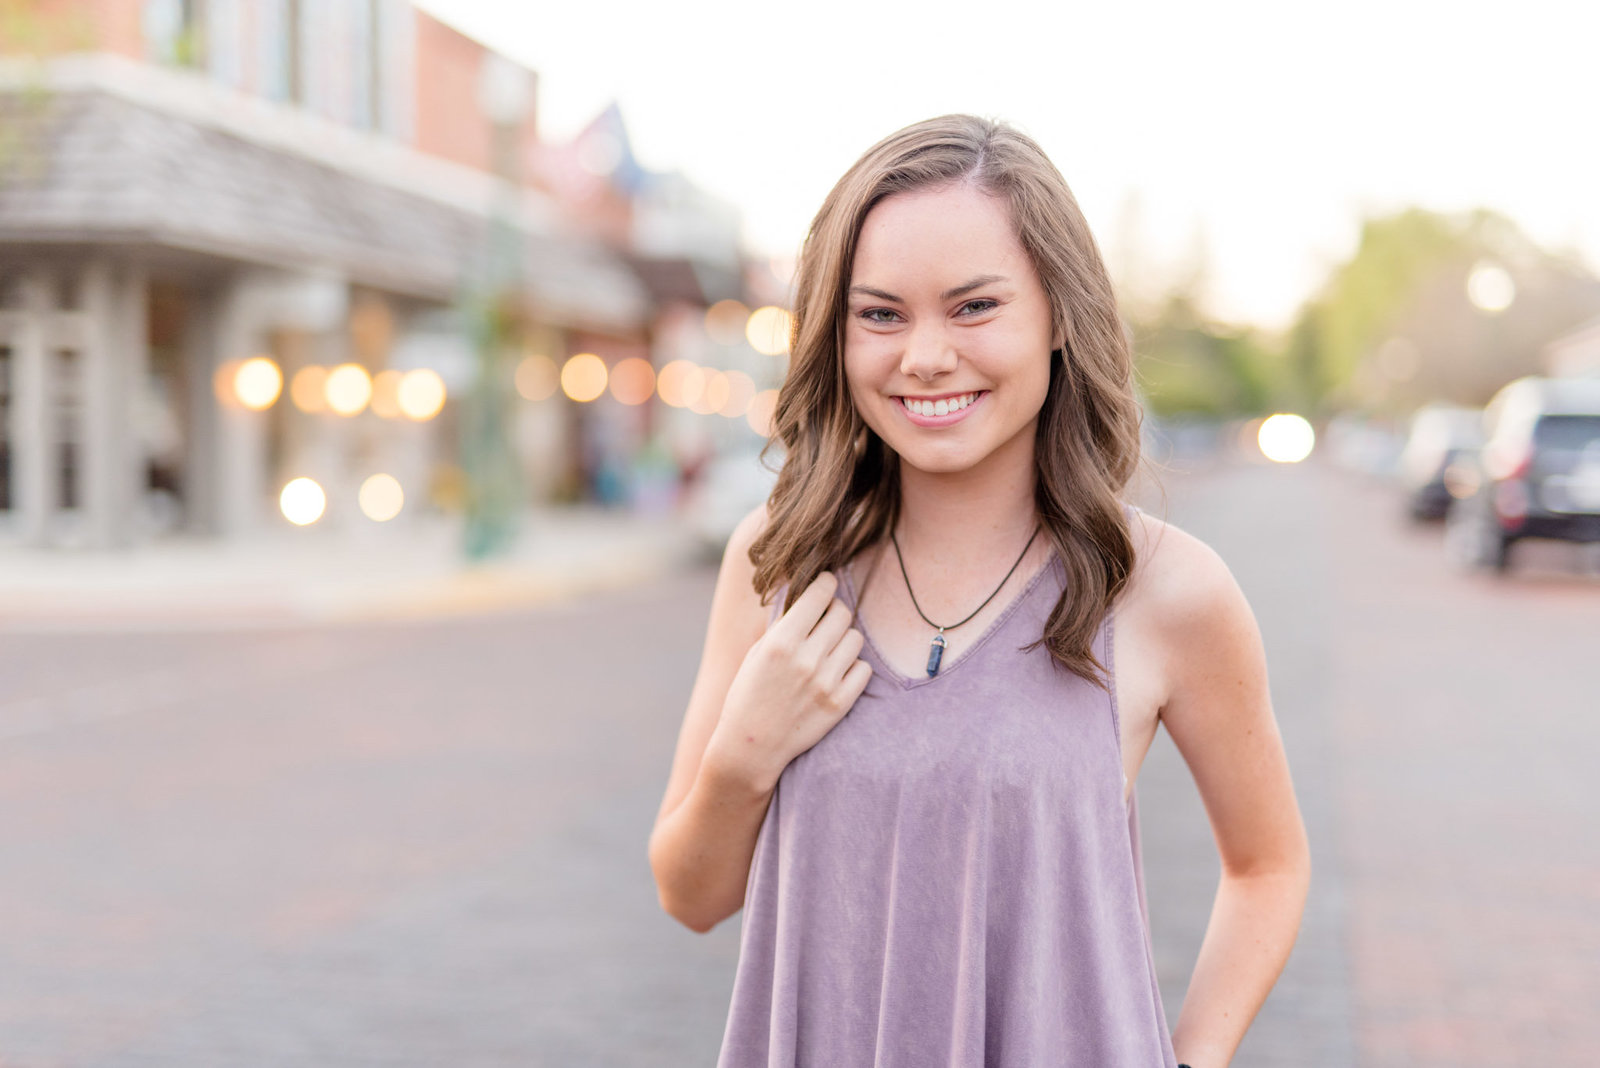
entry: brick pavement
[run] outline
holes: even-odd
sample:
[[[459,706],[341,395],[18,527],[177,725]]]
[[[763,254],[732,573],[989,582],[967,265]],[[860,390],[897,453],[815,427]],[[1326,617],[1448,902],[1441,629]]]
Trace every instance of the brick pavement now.
[[[488,618],[198,633],[7,634],[0,648],[0,1063],[9,1068],[217,1065],[703,1065],[715,1058],[737,953],[738,921],[697,937],[659,912],[644,849],[694,668],[713,576],[702,568],[629,591]],[[1595,669],[1586,657],[1600,618],[1600,584],[1561,571],[1561,553],[1531,553],[1530,568],[1503,585],[1452,574],[1437,555],[1436,533],[1397,525],[1388,491],[1330,471],[1255,467],[1169,479],[1171,519],[1212,542],[1232,566],[1262,622],[1278,711],[1316,856],[1312,901],[1293,959],[1234,1063],[1242,1066],[1579,1065],[1600,1034],[1585,1010],[1600,1001],[1600,881],[1592,825]],[[1217,874],[1207,825],[1178,756],[1161,736],[1140,781],[1157,968],[1175,1021]]]
[[[1302,468],[1247,467],[1167,477],[1165,503],[1160,493],[1143,492],[1140,506],[1198,536],[1222,554],[1256,613],[1267,655],[1274,705],[1312,850],[1313,882],[1297,942],[1288,965],[1232,1062],[1238,1068],[1345,1068],[1356,1063],[1349,966],[1345,947],[1346,889],[1337,849],[1339,818],[1335,803],[1336,762],[1331,742],[1335,667],[1330,559],[1336,534],[1332,524],[1317,521],[1332,505],[1322,495],[1322,482]],[[1159,732],[1140,774],[1139,793],[1153,942],[1168,1020],[1175,1025],[1216,891],[1219,865],[1204,809],[1183,760],[1164,730]]]
[[[1443,556],[1439,529],[1405,522],[1391,486],[1314,465],[1303,469],[1243,468],[1172,481],[1171,519],[1211,542],[1228,561],[1256,609],[1267,647],[1275,702],[1313,847],[1314,880],[1305,923],[1289,966],[1235,1060],[1236,1065],[1360,1065],[1364,1068],[1501,1068],[1589,1064],[1600,1033],[1592,1008],[1600,1001],[1600,850],[1592,815],[1600,790],[1589,768],[1599,747],[1600,672],[1588,650],[1600,628],[1600,585],[1567,545],[1520,546],[1515,573],[1506,581],[1457,573]],[[1215,870],[1203,814],[1164,733],[1141,778],[1152,888],[1152,916],[1169,1013],[1173,1019],[1209,904]],[[1177,802],[1153,816],[1147,798],[1158,789]],[[1164,859],[1156,846],[1167,840],[1188,848]]]

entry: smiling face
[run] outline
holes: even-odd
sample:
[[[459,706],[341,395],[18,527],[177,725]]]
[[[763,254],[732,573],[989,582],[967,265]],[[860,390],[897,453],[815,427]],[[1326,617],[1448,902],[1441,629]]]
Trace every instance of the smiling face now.
[[[863,420],[909,467],[931,474],[954,474],[1002,464],[1032,466],[1035,429],[1048,389],[1052,349],[1057,347],[1047,295],[1027,253],[1016,238],[1005,202],[966,182],[892,195],[875,205],[864,220],[850,274],[844,360],[851,399]]]

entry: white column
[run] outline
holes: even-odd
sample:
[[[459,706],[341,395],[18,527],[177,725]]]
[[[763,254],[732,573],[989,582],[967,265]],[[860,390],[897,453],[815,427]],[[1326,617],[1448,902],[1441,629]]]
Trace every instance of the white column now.
[[[80,355],[83,393],[83,417],[80,442],[82,501],[88,545],[99,548],[113,545],[118,524],[119,457],[127,453],[124,429],[127,419],[126,408],[133,400],[122,381],[113,339],[120,336],[112,270],[106,261],[98,259],[82,270],[81,279],[84,328]]]
[[[192,526],[220,537],[235,537],[260,531],[267,518],[266,426],[263,413],[253,412],[219,398],[216,383],[219,370],[229,361],[247,359],[259,346],[259,338],[244,291],[237,278],[230,278],[208,293],[194,293],[190,305],[190,325],[185,337],[186,361],[189,373],[192,436],[186,463]]]
[[[142,402],[148,358],[144,274],[100,259],[86,268],[82,277],[84,336],[82,353],[85,395],[83,450],[84,503],[89,543],[97,548],[131,544],[137,538],[147,462],[137,431],[137,406]]]
[[[148,478],[147,441],[140,436],[139,412],[145,401],[150,371],[148,272],[141,266],[131,265],[123,269],[117,300],[121,339],[117,347],[123,372],[122,378],[124,393],[120,406],[124,420],[125,448],[118,460],[120,466],[118,507],[123,519],[123,544],[143,539],[147,527],[145,521],[145,497]]]
[[[45,541],[50,516],[55,507],[50,444],[48,373],[46,342],[47,317],[54,311],[49,278],[40,272],[31,272],[21,280],[22,312],[20,327],[14,336],[12,409],[13,417],[12,468],[15,527],[22,543],[41,544]]]
[[[211,399],[216,415],[216,469],[215,498],[217,505],[217,533],[227,538],[258,533],[268,518],[265,506],[268,499],[265,415],[219,398],[213,389]],[[261,347],[259,333],[241,283],[231,280],[217,298],[215,329],[207,380],[210,385],[224,364],[249,358]]]

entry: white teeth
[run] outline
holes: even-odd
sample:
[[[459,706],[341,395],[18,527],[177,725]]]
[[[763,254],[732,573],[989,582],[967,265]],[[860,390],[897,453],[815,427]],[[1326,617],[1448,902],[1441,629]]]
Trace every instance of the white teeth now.
[[[975,392],[935,401],[926,401],[909,398],[901,398],[907,408],[914,413],[925,416],[940,416],[961,410],[968,406],[978,397]]]

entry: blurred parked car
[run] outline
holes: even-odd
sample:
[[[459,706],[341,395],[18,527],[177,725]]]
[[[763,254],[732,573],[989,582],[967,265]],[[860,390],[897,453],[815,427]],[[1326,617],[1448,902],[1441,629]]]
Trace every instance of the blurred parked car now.
[[[1504,386],[1484,410],[1485,440],[1476,469],[1478,482],[1472,493],[1449,510],[1447,541],[1457,558],[1471,565],[1503,572],[1509,568],[1511,547],[1516,541],[1533,538],[1600,543],[1600,379],[1545,379],[1527,377]]]
[[[769,497],[777,479],[777,467],[781,466],[782,450],[776,445],[765,464],[760,455],[764,440],[715,455],[701,468],[686,495],[683,506],[686,517],[699,538],[708,557],[720,559],[728,539],[740,520]]]
[[[1321,436],[1323,451],[1337,467],[1356,473],[1387,478],[1394,474],[1405,436],[1386,422],[1354,412],[1342,412],[1330,417]]]
[[[1459,497],[1470,496],[1476,486],[1476,456],[1482,441],[1483,411],[1444,404],[1430,404],[1418,409],[1411,420],[1409,433],[1398,462],[1398,473],[1406,493],[1406,506],[1410,517],[1419,520],[1436,520],[1445,518],[1452,502]]]

